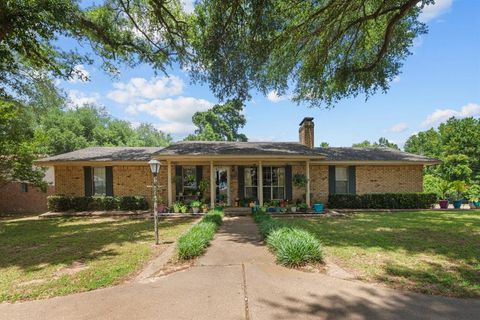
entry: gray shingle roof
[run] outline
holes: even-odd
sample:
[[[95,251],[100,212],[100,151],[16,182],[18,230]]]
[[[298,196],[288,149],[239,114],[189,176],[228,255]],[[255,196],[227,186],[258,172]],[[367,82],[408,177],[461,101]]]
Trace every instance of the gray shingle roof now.
[[[155,156],[159,156],[166,155],[170,156],[174,155],[178,156],[183,155],[202,155],[206,156],[211,155],[267,155],[290,156],[322,156],[319,152],[314,149],[311,149],[299,143],[293,142],[231,142],[195,141],[183,141],[171,145],[155,153]]]
[[[46,158],[39,160],[39,162],[70,161],[149,161],[152,154],[162,149],[162,147],[91,147]]]
[[[439,160],[419,155],[413,154],[390,148],[365,148],[343,147],[330,147],[326,148],[315,148],[317,151],[325,156],[325,160],[330,161],[400,161],[429,163],[427,162],[435,163]]]

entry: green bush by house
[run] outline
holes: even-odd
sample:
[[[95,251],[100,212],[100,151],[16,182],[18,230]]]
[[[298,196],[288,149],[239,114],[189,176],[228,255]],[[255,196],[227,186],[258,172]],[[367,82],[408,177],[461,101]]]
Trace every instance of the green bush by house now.
[[[437,195],[433,193],[373,193],[371,194],[354,195],[350,194],[333,194],[329,195],[329,208],[350,209],[429,209],[437,200]]]
[[[55,195],[55,196],[48,196],[48,211],[59,212],[74,210],[73,211],[103,210],[147,210],[149,207],[148,203],[145,197],[137,196],[121,196],[113,197],[109,196],[99,197],[72,197]]]
[[[218,228],[222,224],[223,211],[216,210],[212,210],[205,215],[199,223],[195,225],[186,233],[178,239],[177,246],[178,257],[184,260],[191,259],[200,256],[213,238]]]
[[[286,227],[279,221],[274,219],[269,215],[262,212],[258,212],[253,215],[261,234],[266,240],[267,245],[275,254],[278,262],[283,265],[290,266],[300,266],[310,262],[317,262],[323,260],[323,253],[320,241],[308,231],[297,228]]]

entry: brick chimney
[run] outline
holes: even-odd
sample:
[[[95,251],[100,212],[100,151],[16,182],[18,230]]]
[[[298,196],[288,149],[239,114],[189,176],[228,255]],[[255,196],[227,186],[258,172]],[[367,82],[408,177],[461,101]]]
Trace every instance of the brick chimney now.
[[[314,126],[313,117],[306,117],[301,121],[299,131],[299,142],[304,145],[310,148],[314,148]]]

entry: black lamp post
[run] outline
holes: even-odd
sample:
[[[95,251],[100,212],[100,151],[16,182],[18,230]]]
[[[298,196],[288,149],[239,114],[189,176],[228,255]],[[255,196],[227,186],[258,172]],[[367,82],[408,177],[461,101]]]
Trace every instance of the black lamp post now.
[[[158,245],[159,244],[158,227],[158,218],[157,197],[157,176],[160,170],[160,162],[157,160],[153,160],[153,159],[148,162],[153,176],[153,191],[154,213],[154,224],[155,240],[155,244]]]

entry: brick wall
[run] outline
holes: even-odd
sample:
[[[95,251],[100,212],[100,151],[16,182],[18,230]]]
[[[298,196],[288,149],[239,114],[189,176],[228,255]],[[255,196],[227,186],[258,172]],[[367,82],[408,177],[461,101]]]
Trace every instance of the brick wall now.
[[[325,203],[328,199],[328,166],[320,165],[310,165],[310,183],[311,201],[319,200]],[[300,188],[292,185],[292,195],[293,201],[300,199],[301,201],[305,201],[305,188]],[[296,174],[301,174],[306,175],[305,164],[300,165],[296,165],[292,166],[292,177]]]
[[[356,166],[356,190],[357,194],[371,193],[396,192],[423,192],[423,165],[405,165],[403,166]]]
[[[74,196],[84,196],[84,174],[82,166],[55,166],[54,173],[55,171],[55,193],[59,195]]]
[[[28,186],[27,192],[22,192],[21,186],[21,182],[10,182],[0,188],[0,213],[42,213],[47,211],[47,196],[54,194],[55,186],[49,186],[46,193],[39,189],[29,185]]]

